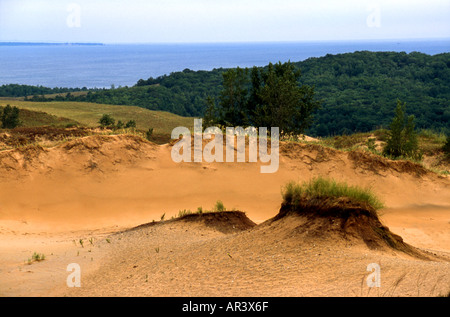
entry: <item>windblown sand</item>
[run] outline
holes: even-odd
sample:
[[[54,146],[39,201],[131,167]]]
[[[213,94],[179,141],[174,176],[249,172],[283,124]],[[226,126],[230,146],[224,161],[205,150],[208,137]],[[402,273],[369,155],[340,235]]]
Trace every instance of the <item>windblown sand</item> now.
[[[260,174],[260,163],[174,163],[171,159],[169,145],[156,146],[133,136],[94,136],[68,142],[51,149],[32,147],[0,152],[0,296],[433,296],[446,295],[450,290],[450,183],[448,176],[440,176],[411,163],[393,162],[363,153],[342,152],[314,145],[282,144],[280,151],[280,170],[274,174]],[[428,252],[430,260],[419,259],[396,251],[372,250],[362,243],[332,238],[306,239],[295,230],[300,224],[299,219],[286,219],[275,226],[265,222],[279,213],[281,202],[281,187],[289,181],[303,181],[319,175],[332,177],[353,185],[369,186],[388,206],[379,212],[382,222],[409,244]],[[166,221],[183,209],[212,208],[218,199],[229,209],[245,211],[248,218],[258,225],[250,229],[224,231],[201,222],[169,221],[128,231],[133,227],[159,220],[164,213]],[[377,262],[381,268],[381,288],[370,288],[366,285],[367,265]],[[81,288],[67,288],[67,266],[70,262],[81,265]],[[46,254],[43,262],[26,263],[34,252]]]

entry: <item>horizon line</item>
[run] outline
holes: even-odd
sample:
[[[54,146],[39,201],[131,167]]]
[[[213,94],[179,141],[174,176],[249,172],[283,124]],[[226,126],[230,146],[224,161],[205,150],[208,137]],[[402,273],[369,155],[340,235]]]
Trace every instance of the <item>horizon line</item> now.
[[[303,40],[268,41],[228,41],[206,42],[208,41],[201,42],[197,41],[187,42],[114,42],[73,42],[45,41],[41,42],[29,41],[0,41],[0,44],[24,44],[47,45],[190,45],[223,44],[283,44],[306,43],[340,42],[377,42],[384,41],[388,42],[403,41],[450,41],[450,37],[437,37],[429,38],[391,38],[369,39],[361,38],[363,39],[333,39]]]

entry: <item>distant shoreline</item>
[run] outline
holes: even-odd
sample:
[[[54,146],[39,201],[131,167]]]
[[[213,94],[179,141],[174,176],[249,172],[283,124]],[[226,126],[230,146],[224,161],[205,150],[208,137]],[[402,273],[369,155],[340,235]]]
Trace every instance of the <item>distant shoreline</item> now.
[[[100,43],[49,43],[29,42],[0,42],[0,46],[102,46],[106,44]]]
[[[450,45],[450,38],[423,38],[425,39],[417,38],[409,38],[405,39],[369,39],[347,40],[319,40],[297,41],[266,41],[244,42],[158,42],[138,43],[140,42],[132,43],[123,43],[77,42],[72,43],[70,42],[0,42],[0,46],[140,46],[172,46],[170,45],[179,46],[222,46],[226,45],[230,46],[237,45],[271,45],[269,44],[278,45],[313,44],[317,45],[322,44],[371,44],[386,43],[393,44],[402,44],[418,42],[448,42]]]

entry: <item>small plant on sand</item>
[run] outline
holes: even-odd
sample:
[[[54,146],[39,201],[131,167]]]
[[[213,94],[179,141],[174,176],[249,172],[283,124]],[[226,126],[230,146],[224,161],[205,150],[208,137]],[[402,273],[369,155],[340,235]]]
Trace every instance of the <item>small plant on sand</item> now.
[[[94,243],[93,244],[94,241],[92,237],[89,239],[89,242],[93,247]]]
[[[162,216],[161,214],[160,221],[164,221],[166,213],[165,212]]]
[[[359,186],[350,186],[343,182],[337,182],[331,179],[321,177],[317,177],[309,181],[300,184],[293,182],[288,183],[282,190],[282,196],[285,203],[294,205],[298,205],[303,198],[310,199],[320,198],[318,199],[333,198],[346,197],[355,202],[367,204],[376,210],[383,208],[383,203],[374,195],[370,189],[358,187]]]
[[[106,241],[109,245],[111,242],[112,241],[108,238],[107,237]]]
[[[45,255],[43,254],[41,254],[34,252],[31,258],[29,259],[28,260],[28,264],[30,265],[34,262],[40,262],[44,260],[45,260]]]
[[[226,207],[224,205],[222,201],[218,200],[215,205],[213,211],[216,212],[222,212],[226,211]]]
[[[84,243],[83,239],[79,239],[80,246],[81,245],[84,249]]]
[[[156,253],[159,253],[160,249],[159,247],[156,247],[155,250]]]

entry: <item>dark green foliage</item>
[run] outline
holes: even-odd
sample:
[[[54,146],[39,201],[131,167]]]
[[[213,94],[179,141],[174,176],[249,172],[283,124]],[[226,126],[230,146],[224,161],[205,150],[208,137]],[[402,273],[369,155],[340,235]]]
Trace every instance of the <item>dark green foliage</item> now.
[[[302,81],[307,84],[315,86],[317,97],[323,100],[322,107],[315,115],[315,124],[306,133],[322,136],[348,134],[355,132],[367,132],[383,127],[388,127],[393,114],[391,105],[393,100],[400,99],[408,104],[409,112],[416,117],[416,128],[421,129],[430,129],[437,131],[448,129],[450,120],[450,109],[448,101],[450,96],[450,53],[440,54],[432,56],[416,52],[410,54],[391,52],[368,52],[364,51],[350,54],[328,55],[321,58],[311,58],[299,64],[302,71]]]
[[[220,115],[216,106],[216,104],[215,99],[209,96],[208,96],[206,100],[207,105],[203,119],[203,129],[205,129],[209,127],[211,127],[219,123],[217,119],[221,116]]]
[[[223,74],[223,89],[220,94],[218,106],[214,105],[214,99],[208,98],[208,105],[204,119],[205,123],[217,123],[223,126],[239,126],[276,127],[280,128],[280,133],[287,135],[293,134],[297,135],[303,132],[311,123],[311,113],[319,107],[319,103],[314,100],[314,93],[313,88],[299,85],[300,72],[291,62],[286,63],[270,64],[266,70],[261,70],[257,68],[252,69],[250,78],[248,69],[231,69]]]
[[[35,86],[12,84],[4,85],[0,86],[0,97],[19,97],[32,96],[36,96],[36,97],[48,94],[65,93],[69,92],[84,91],[89,90],[85,87],[81,88],[51,88],[40,86]]]
[[[103,128],[123,129],[123,128],[127,129],[132,128],[136,129],[136,121],[134,120],[130,120],[125,124],[120,120],[117,121],[117,124],[115,124],[115,120],[112,116],[108,114],[104,114],[99,121],[100,126]]]
[[[125,128],[136,128],[136,122],[135,120],[131,120],[127,122],[125,126]]]
[[[248,69],[243,69],[239,68],[229,70],[223,73],[223,88],[219,96],[219,100],[220,108],[222,112],[220,118],[222,124],[226,126],[243,126],[247,124],[246,119],[248,117],[247,104]]]
[[[12,129],[16,127],[20,124],[19,115],[19,110],[16,106],[12,107],[8,105],[2,109],[0,109],[0,119],[1,123],[0,127],[6,129]]]
[[[387,128],[393,115],[392,100],[400,99],[408,104],[409,112],[415,116],[416,128],[447,132],[450,120],[450,109],[448,101],[450,97],[450,53],[439,54],[432,56],[416,52],[408,53],[362,51],[348,54],[328,55],[318,58],[312,58],[294,64],[302,73],[299,83],[313,87],[317,99],[322,100],[322,107],[314,113],[314,123],[305,133],[314,136],[329,136],[373,131],[381,127]],[[223,87],[222,82],[225,69],[215,69],[211,71],[196,71],[186,70],[159,77],[139,80],[136,86],[113,89],[90,90],[86,95],[70,96],[71,100],[110,104],[133,105],[153,110],[162,110],[185,116],[203,116],[208,106],[206,99],[209,95],[218,102]],[[47,99],[42,94],[68,92],[68,90],[58,91],[49,88],[13,85],[0,86],[0,96],[11,97],[36,95],[36,101],[65,100],[64,96]],[[249,72],[248,87],[256,87],[249,92],[247,109],[251,114],[261,102],[258,92],[264,80],[261,76],[262,68],[255,67]],[[209,109],[215,111],[219,109]]]
[[[116,128],[119,129],[123,129],[125,126],[125,124],[120,120],[119,119],[116,125]]]
[[[394,158],[407,157],[418,159],[419,158],[418,147],[418,141],[414,123],[415,117],[413,116],[406,117],[406,104],[398,100],[395,117],[391,123],[386,145],[384,149],[384,154]]]
[[[109,127],[113,127],[115,124],[115,119],[108,114],[104,114],[99,121],[100,126],[104,128]]]
[[[256,106],[256,110],[252,120],[258,127],[279,127],[282,134],[289,135],[298,135],[304,132],[312,123],[312,116],[313,112],[320,108],[320,104],[315,98],[314,88],[304,85],[299,85],[300,74],[300,70],[296,68],[294,64],[289,62],[283,64],[279,63],[275,65],[269,64],[268,69],[261,74],[262,82],[259,82],[259,87],[251,89],[256,92],[256,97],[259,97],[259,102]]]

